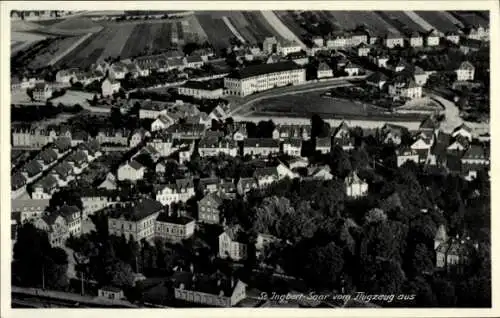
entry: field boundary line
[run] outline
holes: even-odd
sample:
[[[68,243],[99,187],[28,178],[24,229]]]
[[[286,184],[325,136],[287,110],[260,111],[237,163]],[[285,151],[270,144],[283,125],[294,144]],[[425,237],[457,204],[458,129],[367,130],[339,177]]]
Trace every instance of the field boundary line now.
[[[246,41],[232,24],[228,17],[227,16],[223,16],[222,19],[226,25],[228,27],[235,37],[237,37],[242,43],[246,43]]]
[[[82,43],[87,39],[95,33],[87,33],[87,34],[83,36],[77,41],[67,49],[63,52],[49,61],[48,65],[52,65],[56,64],[56,63],[67,55],[74,50]]]
[[[307,50],[307,46],[300,40],[300,38],[291,31],[276,15],[273,11],[261,11],[262,14],[267,21],[274,29],[274,30],[284,38],[293,41],[297,42],[304,50]]]
[[[419,16],[416,12],[412,11],[404,11],[405,14],[414,22],[419,25],[428,32],[432,30],[434,30],[440,35],[438,36],[442,36],[445,35],[434,26],[429,23],[423,18]]]

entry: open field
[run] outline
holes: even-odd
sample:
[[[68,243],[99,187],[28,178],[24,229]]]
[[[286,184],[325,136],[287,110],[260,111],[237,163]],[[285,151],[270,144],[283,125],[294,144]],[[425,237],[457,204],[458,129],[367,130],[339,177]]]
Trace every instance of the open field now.
[[[484,14],[479,14],[475,12],[465,11],[452,11],[451,14],[460,21],[460,22],[466,26],[469,25],[479,25],[485,27],[489,27],[489,23],[488,19],[486,19]]]
[[[365,116],[382,115],[385,110],[371,105],[364,105],[360,103],[356,103],[352,101],[321,96],[325,91],[316,91],[304,93],[265,99],[258,101],[252,105],[255,113],[262,114],[268,113],[277,114],[288,114],[293,113],[299,115],[304,115],[309,116],[313,114],[319,114],[327,116],[333,115],[342,116]]]
[[[457,31],[458,28],[453,21],[449,19],[447,15],[443,12],[435,11],[415,11],[415,13],[434,27],[440,32],[445,33],[451,31]]]
[[[301,39],[303,35],[307,34],[307,31],[302,28],[294,19],[292,11],[273,11],[280,20],[285,24],[287,28],[297,36]]]
[[[42,40],[48,37],[46,36],[45,36],[37,34],[25,32],[11,32],[11,54],[13,54],[28,47],[29,46],[34,43]]]
[[[339,26],[344,29],[352,29],[361,24],[367,25],[368,29],[378,36],[382,36],[388,33],[397,34],[401,33],[396,29],[374,12],[370,11],[327,11],[331,17],[331,22],[335,25]]]
[[[234,36],[231,31],[226,25],[222,19],[222,15],[218,18],[206,12],[197,12],[196,17],[199,23],[205,32],[208,38],[208,41],[218,50],[229,47],[230,45],[230,39]]]
[[[48,65],[54,64],[54,62],[61,58],[65,55],[68,54],[71,49],[74,48],[85,39],[88,35],[83,36],[79,36],[71,37],[56,39],[47,47],[38,52],[34,59],[27,65],[31,68],[37,68],[44,67]]]
[[[418,24],[413,21],[405,12],[401,11],[377,11],[376,13],[383,19],[387,22],[393,26],[402,33],[407,34],[413,32],[424,32],[429,31]]]
[[[128,29],[127,28],[128,33],[127,36],[122,36],[121,51],[117,53],[123,57],[131,57],[140,55],[151,49],[157,37],[166,37],[170,34],[171,24],[144,24],[135,25],[131,24],[127,25]],[[170,43],[164,43],[170,46]],[[113,38],[116,39],[117,35]]]

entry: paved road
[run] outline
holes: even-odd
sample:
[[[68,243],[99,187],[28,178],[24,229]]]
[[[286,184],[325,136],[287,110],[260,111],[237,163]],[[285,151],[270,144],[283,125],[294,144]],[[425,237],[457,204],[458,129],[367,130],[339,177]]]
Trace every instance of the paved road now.
[[[338,79],[333,79],[328,81],[307,83],[305,84],[293,86],[288,86],[277,88],[263,92],[241,98],[235,97],[230,97],[228,98],[232,104],[236,106],[235,108],[230,111],[230,116],[235,115],[241,115],[241,113],[245,108],[250,106],[251,104],[261,100],[270,98],[297,94],[306,92],[310,92],[320,90],[324,90],[330,88],[342,86],[346,86],[353,85],[343,78]]]

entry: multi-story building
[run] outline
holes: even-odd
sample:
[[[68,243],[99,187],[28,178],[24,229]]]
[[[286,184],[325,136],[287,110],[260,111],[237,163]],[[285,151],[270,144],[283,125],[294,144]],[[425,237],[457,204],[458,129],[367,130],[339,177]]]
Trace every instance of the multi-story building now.
[[[115,203],[120,201],[119,194],[115,191],[110,190],[103,188],[89,188],[84,190],[81,196],[82,206],[82,219],[88,219],[89,216],[100,210],[107,208]]]
[[[367,194],[368,190],[368,183],[363,180],[358,176],[356,172],[352,172],[349,176],[347,176],[344,183],[346,188],[346,192],[347,196],[352,197],[357,197],[364,196]]]
[[[43,200],[23,199],[14,199],[14,197],[11,201],[11,213],[20,213],[19,223],[23,223],[30,220],[35,220],[43,216],[44,211],[49,205],[49,200],[47,199]]]
[[[236,261],[242,260],[247,258],[247,244],[239,241],[242,229],[238,226],[233,226],[235,227],[228,228],[221,234],[219,236],[219,251],[218,256],[221,258],[230,258]]]
[[[271,154],[275,154],[279,153],[280,149],[280,145],[279,141],[271,138],[246,138],[243,143],[243,155],[260,156],[267,156]]]
[[[300,138],[287,138],[283,143],[283,153],[288,155],[291,156],[300,156],[301,154],[302,144],[303,140]]]
[[[154,190],[156,196],[156,200],[160,202],[164,205],[169,205],[176,202],[185,202],[195,195],[195,192],[193,180],[190,178],[186,178],[184,179],[177,179],[175,184],[171,184],[157,185]]]
[[[223,82],[219,83],[215,81],[188,81],[177,89],[179,94],[179,95],[190,96],[200,99],[218,99],[224,96]]]
[[[101,92],[104,97],[112,96],[114,94],[120,91],[121,83],[114,79],[106,78],[101,85]]]
[[[396,79],[390,82],[389,87],[389,95],[396,97],[398,96],[411,99],[422,98],[422,86],[416,84],[416,82],[412,79],[406,78],[404,79]]]
[[[323,62],[321,62],[318,66],[317,73],[317,77],[318,79],[325,78],[333,77],[333,70],[329,67],[327,63]]]
[[[230,307],[234,306],[246,297],[246,285],[242,282],[240,280],[228,279],[223,280],[219,278],[202,275],[198,275],[194,273],[179,273],[182,274],[188,274],[186,275],[178,275],[184,279],[174,282],[174,295],[175,299],[207,306],[224,307]]]
[[[305,73],[305,69],[291,61],[286,61],[277,63],[250,66],[238,71],[233,72],[224,78],[224,86],[229,94],[240,96],[246,96],[256,92],[263,91],[277,87],[291,85],[297,85],[305,83],[306,79]]]
[[[119,181],[126,180],[135,181],[143,179],[146,168],[141,164],[135,160],[131,160],[123,164],[118,168],[117,173],[117,177]]]
[[[424,40],[422,36],[417,32],[413,32],[409,37],[409,43],[411,47],[422,47],[424,44]]]
[[[172,216],[165,212],[161,212],[156,219],[155,228],[155,237],[164,239],[171,242],[181,242],[182,240],[190,238],[194,234],[195,226],[196,221],[188,217],[180,216],[176,217]]]
[[[49,241],[52,247],[64,247],[66,241],[69,237],[69,232],[68,228],[67,223],[64,217],[59,214],[55,213],[47,213],[42,216],[34,221],[34,226],[39,229],[46,232],[48,236]]]
[[[218,194],[214,193],[209,193],[202,198],[198,203],[198,218],[199,222],[217,224],[221,223],[221,213],[220,208],[223,202],[222,198]]]
[[[200,140],[198,147],[198,152],[200,157],[213,156],[217,156],[220,154],[225,154],[233,157],[237,156],[238,152],[238,147],[235,141],[231,139],[220,138],[214,137],[208,137],[206,136]]]
[[[137,242],[143,239],[150,240],[154,238],[155,234],[155,222],[159,214],[163,211],[164,207],[160,202],[146,198],[141,198],[130,202],[123,202],[117,203],[113,206],[105,209],[108,214],[108,226],[110,235],[123,236],[127,239],[133,238]]]
[[[456,70],[455,71],[457,75],[457,80],[460,81],[470,81],[474,80],[475,67],[469,62],[465,61],[461,63],[460,67]]]
[[[33,99],[36,101],[41,101],[43,102],[47,100],[52,97],[53,91],[52,86],[46,83],[37,83],[34,88],[33,91]]]

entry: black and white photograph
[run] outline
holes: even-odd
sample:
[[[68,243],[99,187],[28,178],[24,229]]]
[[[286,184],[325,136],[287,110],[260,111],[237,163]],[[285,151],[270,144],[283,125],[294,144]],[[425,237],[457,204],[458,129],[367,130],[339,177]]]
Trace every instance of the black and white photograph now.
[[[261,9],[250,1],[243,11],[218,0],[218,9],[207,10],[173,5],[170,10],[136,5],[137,11],[113,2],[83,10],[29,10],[13,1],[8,6],[10,43],[2,36],[2,48],[10,53],[9,79],[4,77],[2,103],[5,133],[2,143],[2,156],[10,152],[10,176],[2,188],[8,202],[2,202],[2,233],[10,233],[10,242],[2,240],[2,259],[8,259],[8,291],[11,310],[61,308],[168,309],[185,308],[317,309],[456,308],[492,309],[492,283],[490,75],[493,53],[493,12],[470,1],[469,10],[429,10],[429,6],[372,10],[319,7],[306,9]]]

